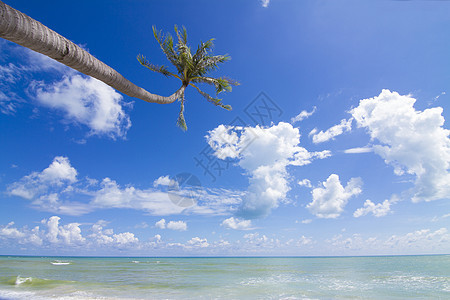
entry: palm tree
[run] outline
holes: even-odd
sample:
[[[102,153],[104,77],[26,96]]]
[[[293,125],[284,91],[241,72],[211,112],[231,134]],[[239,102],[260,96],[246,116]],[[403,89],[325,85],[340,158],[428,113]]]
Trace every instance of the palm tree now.
[[[227,55],[211,55],[214,39],[211,39],[204,43],[200,42],[194,55],[187,43],[187,33],[184,26],[180,32],[175,24],[175,32],[177,36],[177,44],[174,46],[174,40],[170,34],[164,35],[153,26],[154,37],[158,42],[163,52],[172,65],[177,69],[177,74],[170,72],[166,66],[161,66],[152,64],[142,55],[138,55],[137,60],[144,66],[152,71],[160,73],[168,77],[170,76],[178,79],[183,83],[180,89],[181,93],[179,99],[181,103],[181,107],[177,123],[178,126],[184,130],[188,129],[184,118],[185,88],[189,86],[193,87],[204,97],[210,102],[227,110],[231,110],[231,106],[222,104],[221,99],[212,97],[207,93],[201,90],[196,84],[199,83],[205,83],[214,86],[216,90],[216,95],[224,91],[231,91],[231,85],[238,85],[239,83],[229,78],[222,77],[216,78],[206,76],[208,73],[217,69],[219,63],[224,63],[231,58]]]
[[[75,44],[39,22],[0,1],[0,37],[1,37],[54,59],[86,75],[91,76],[105,83],[115,89],[131,97],[138,98],[147,102],[153,103],[166,104],[172,103],[184,95],[184,91],[187,86],[183,83],[181,87],[174,93],[167,97],[162,96],[150,93],[142,88],[137,86],[125,78],[114,69],[99,60]]]

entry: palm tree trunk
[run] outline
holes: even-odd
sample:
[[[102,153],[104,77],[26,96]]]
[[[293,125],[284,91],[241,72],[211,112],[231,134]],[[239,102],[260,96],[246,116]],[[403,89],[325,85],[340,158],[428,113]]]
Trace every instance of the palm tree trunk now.
[[[125,78],[115,70],[102,62],[75,44],[39,22],[20,12],[0,1],[0,37],[8,40],[52,58],[82,73],[93,77],[103,82],[117,90],[131,97],[138,98],[147,102],[163,104],[172,103],[178,99],[185,90],[186,86],[182,85],[175,93],[167,97],[153,94],[135,85]]]

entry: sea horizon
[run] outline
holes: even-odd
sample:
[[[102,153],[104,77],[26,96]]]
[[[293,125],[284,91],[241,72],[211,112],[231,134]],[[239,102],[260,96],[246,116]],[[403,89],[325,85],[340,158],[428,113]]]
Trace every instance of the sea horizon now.
[[[21,255],[11,254],[0,254],[0,257],[45,257],[50,258],[54,257],[93,258],[337,258],[370,257],[382,257],[425,256],[450,256],[450,253],[443,253],[441,254],[393,254],[359,255],[292,255],[265,255],[257,256],[259,255],[245,256],[240,255],[232,256],[221,255],[213,256],[140,256],[114,255],[110,256],[106,255],[42,255],[29,255],[25,254]]]

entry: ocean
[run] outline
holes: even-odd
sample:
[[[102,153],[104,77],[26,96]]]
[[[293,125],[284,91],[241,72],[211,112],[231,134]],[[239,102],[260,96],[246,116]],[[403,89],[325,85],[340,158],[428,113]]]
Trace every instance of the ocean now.
[[[437,255],[435,256],[390,256],[368,257],[230,257],[186,258],[64,257],[34,257],[0,256],[0,299],[183,299],[412,299],[450,299],[450,255]]]

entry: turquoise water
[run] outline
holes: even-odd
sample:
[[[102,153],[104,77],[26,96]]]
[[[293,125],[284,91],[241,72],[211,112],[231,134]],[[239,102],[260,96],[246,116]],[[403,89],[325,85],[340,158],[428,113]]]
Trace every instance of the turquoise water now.
[[[410,299],[450,299],[450,255],[435,256],[350,257],[292,258],[130,258],[33,257],[0,257],[0,299]]]

